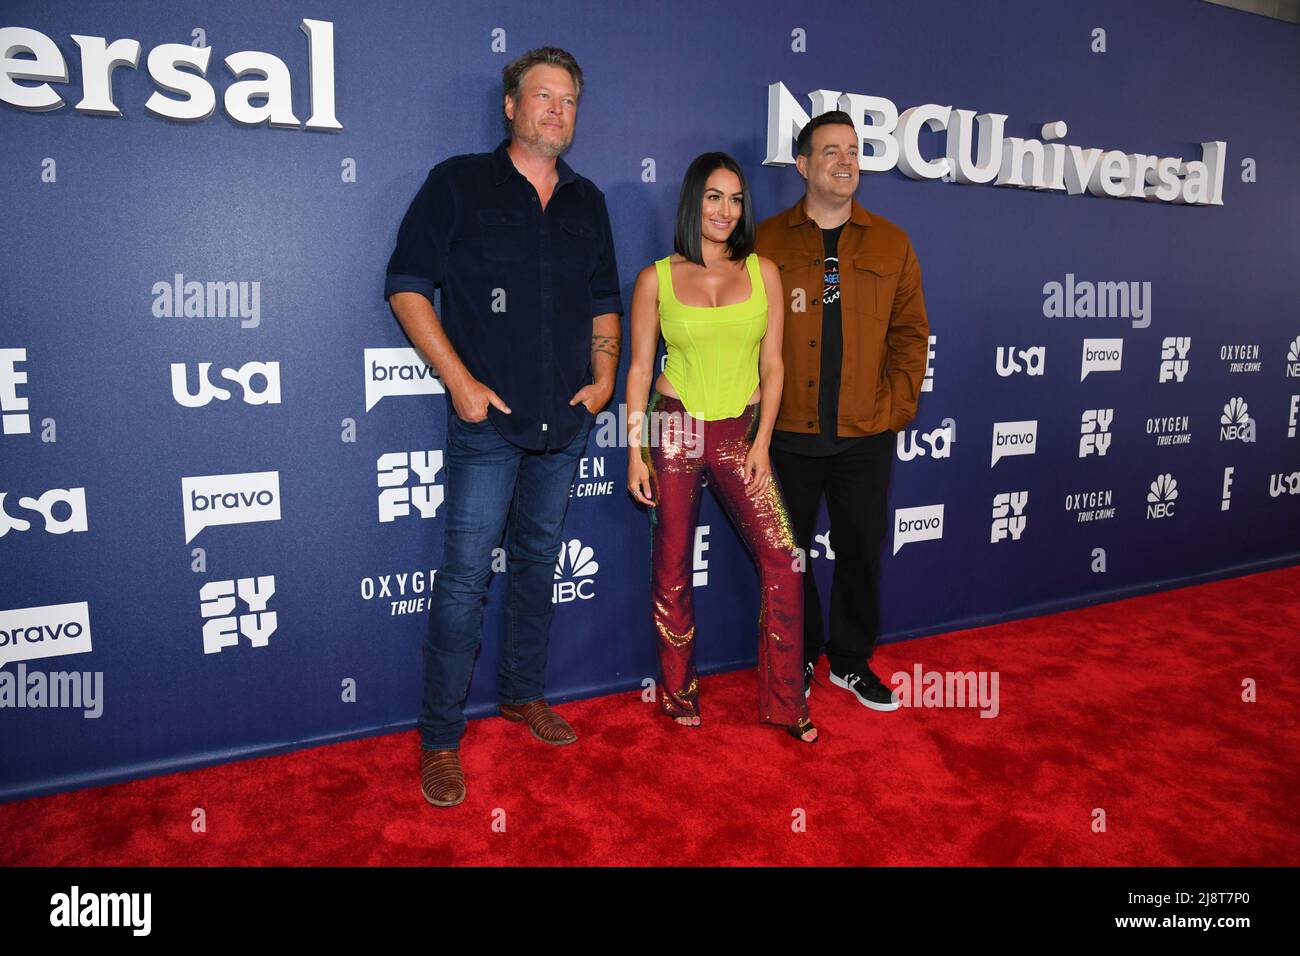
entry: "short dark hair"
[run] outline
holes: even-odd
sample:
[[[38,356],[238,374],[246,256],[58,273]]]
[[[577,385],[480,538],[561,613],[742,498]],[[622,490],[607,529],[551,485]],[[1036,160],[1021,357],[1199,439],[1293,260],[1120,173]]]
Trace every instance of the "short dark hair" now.
[[[818,128],[828,125],[846,125],[856,129],[854,122],[847,112],[839,110],[833,110],[821,114],[811,119],[800,131],[796,140],[797,154],[807,157],[811,157],[812,151],[812,139],[814,131]]]
[[[518,103],[520,82],[528,70],[537,65],[548,65],[560,67],[568,71],[573,81],[577,93],[580,100],[583,84],[583,72],[573,56],[559,47],[545,46],[528,51],[505,66],[502,71],[503,89],[504,95]],[[510,118],[506,117],[505,122],[508,133],[512,128]]]
[[[737,175],[742,190],[742,215],[727,241],[728,255],[731,260],[743,260],[755,250],[755,225],[751,193],[741,166],[732,156],[721,152],[707,152],[695,158],[685,173],[679,198],[674,239],[674,251],[689,261],[703,266],[701,237],[702,223],[701,207],[706,184],[711,172],[723,167]]]

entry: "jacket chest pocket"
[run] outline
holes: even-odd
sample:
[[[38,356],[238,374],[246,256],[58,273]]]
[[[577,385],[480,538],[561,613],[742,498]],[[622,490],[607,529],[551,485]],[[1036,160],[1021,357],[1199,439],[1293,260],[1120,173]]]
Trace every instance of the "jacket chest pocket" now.
[[[902,265],[902,259],[892,257],[864,254],[857,254],[852,257],[851,265],[841,262],[841,281],[846,303],[858,313],[886,323],[889,319]]]
[[[822,259],[810,256],[805,253],[792,251],[783,253],[779,252],[772,257],[777,264],[783,289],[787,319],[797,321],[797,317],[813,311],[814,305],[821,300],[824,287],[824,265]]]
[[[478,217],[482,238],[483,255],[485,259],[504,262],[515,262],[525,258],[527,250],[526,221],[524,214],[520,211],[500,209],[479,209]]]
[[[596,231],[592,225],[580,219],[565,218],[560,221],[559,237],[562,260],[566,268],[580,270],[585,274],[590,272],[595,260],[597,244]]]

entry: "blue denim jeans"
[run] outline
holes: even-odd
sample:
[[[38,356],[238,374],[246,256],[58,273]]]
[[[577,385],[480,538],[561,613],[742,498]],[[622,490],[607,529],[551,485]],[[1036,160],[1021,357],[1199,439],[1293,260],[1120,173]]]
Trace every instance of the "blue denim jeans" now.
[[[553,613],[552,588],[570,490],[595,417],[586,413],[587,424],[566,448],[543,453],[522,449],[503,438],[490,420],[469,424],[449,410],[445,459],[447,492],[443,558],[432,585],[429,629],[424,645],[424,691],[418,725],[423,749],[457,749],[466,727],[464,706],[482,633],[483,612],[495,553],[507,531],[505,551],[508,580],[505,633],[498,666],[498,701],[520,705],[543,699],[549,628]]]

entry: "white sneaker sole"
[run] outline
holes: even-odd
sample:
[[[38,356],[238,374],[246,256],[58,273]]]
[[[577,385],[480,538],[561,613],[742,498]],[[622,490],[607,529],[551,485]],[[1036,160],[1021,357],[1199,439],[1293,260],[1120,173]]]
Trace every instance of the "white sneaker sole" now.
[[[900,701],[894,700],[887,704],[881,704],[865,699],[852,688],[841,678],[831,672],[829,676],[831,684],[847,690],[864,706],[880,712],[891,712],[900,709],[902,705]]]

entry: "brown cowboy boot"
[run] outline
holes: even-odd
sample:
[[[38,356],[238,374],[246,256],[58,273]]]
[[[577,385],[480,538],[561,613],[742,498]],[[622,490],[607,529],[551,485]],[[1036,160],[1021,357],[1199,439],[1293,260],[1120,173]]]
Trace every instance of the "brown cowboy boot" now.
[[[500,704],[500,714],[509,721],[527,721],[533,736],[549,744],[560,745],[570,744],[577,741],[577,735],[566,721],[551,709],[543,699],[524,705]]]
[[[465,800],[466,790],[463,771],[456,750],[421,750],[421,790],[424,797],[430,804],[442,807],[454,806]]]

